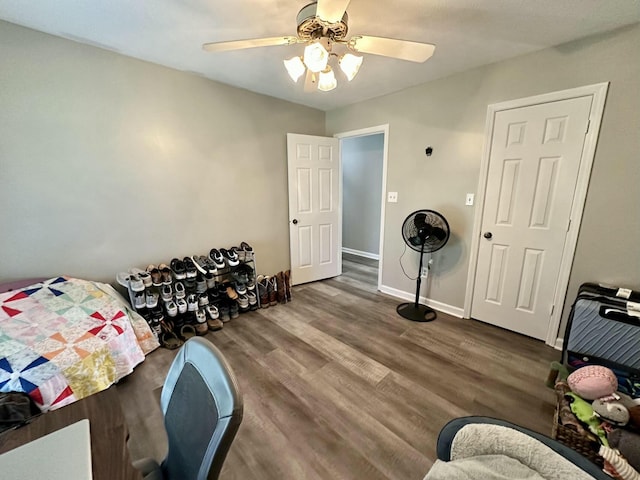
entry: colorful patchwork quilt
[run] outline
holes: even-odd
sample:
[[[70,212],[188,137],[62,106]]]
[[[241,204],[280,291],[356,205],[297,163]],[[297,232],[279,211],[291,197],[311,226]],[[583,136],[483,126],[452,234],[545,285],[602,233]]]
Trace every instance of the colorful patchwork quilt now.
[[[53,410],[105,389],[133,371],[134,367],[143,361],[146,354],[158,347],[158,343],[144,319],[129,307],[127,302],[109,285],[68,277],[59,277],[6,293],[0,293],[0,392],[18,391],[27,393],[43,411]]]

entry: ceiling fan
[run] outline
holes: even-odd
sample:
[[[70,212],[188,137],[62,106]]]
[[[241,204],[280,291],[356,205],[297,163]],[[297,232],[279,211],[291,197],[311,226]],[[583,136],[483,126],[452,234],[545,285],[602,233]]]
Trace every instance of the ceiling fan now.
[[[350,82],[355,77],[364,59],[356,53],[366,53],[421,63],[430,58],[436,47],[431,44],[365,35],[354,35],[347,39],[348,27],[348,16],[346,9],[351,0],[319,0],[302,7],[297,16],[297,35],[208,43],[203,44],[203,49],[209,52],[218,52],[268,46],[291,45],[302,43],[307,44],[303,56],[295,56],[283,62],[294,83],[306,72],[305,91],[321,90],[326,91],[334,89],[337,85],[335,75],[329,61],[333,58],[337,59],[339,66]],[[334,45],[338,45],[347,52],[340,54],[333,51]]]

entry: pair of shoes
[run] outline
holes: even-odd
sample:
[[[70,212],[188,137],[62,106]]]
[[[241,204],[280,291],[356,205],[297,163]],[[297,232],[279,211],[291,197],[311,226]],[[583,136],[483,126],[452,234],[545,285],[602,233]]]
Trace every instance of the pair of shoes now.
[[[150,274],[152,281],[152,285],[157,287],[163,285],[163,278],[162,274],[158,268],[155,265],[151,264],[147,267],[146,271]]]
[[[144,270],[137,268],[134,267],[129,270],[131,274],[133,277],[137,276],[143,283],[145,288],[151,287],[152,285],[152,280],[150,274]]]
[[[228,250],[223,248],[219,250],[226,262],[230,267],[238,266],[239,264],[239,258],[234,246],[232,248]]]
[[[221,321],[224,323],[228,322],[231,320],[230,313],[230,307],[228,302],[227,301],[223,301],[218,308]]]
[[[176,282],[174,286],[175,294],[176,299],[181,299],[185,298],[186,295],[186,291],[183,283],[179,281],[177,282]]]
[[[116,281],[121,285],[131,291],[136,292],[140,292],[145,290],[145,286],[143,281],[139,275],[126,272],[119,272],[116,276]]]
[[[249,261],[253,260],[253,248],[247,243],[243,241],[242,241],[239,248],[237,249],[236,250],[239,256],[242,261]]]
[[[187,309],[189,312],[193,312],[198,310],[199,307],[197,295],[192,293],[188,295],[186,299],[187,305]]]
[[[184,314],[187,312],[188,308],[187,301],[183,298],[177,298],[175,302],[178,310],[179,315],[180,314]]]
[[[240,311],[244,312],[249,311],[249,299],[246,293],[244,294],[239,294],[237,300],[238,306]]]
[[[230,274],[233,279],[238,283],[247,284],[254,280],[254,273],[252,267],[246,264],[242,263],[236,267],[232,268]]]
[[[161,290],[161,297],[164,302],[167,302],[173,299],[173,289],[171,285],[170,284],[168,285],[164,285]]]
[[[210,250],[209,257],[214,263],[217,269],[221,269],[225,268],[225,263],[224,258],[221,252],[217,249],[214,248]]]
[[[210,258],[205,256],[201,256],[193,255],[191,258],[197,270],[204,275],[205,274],[210,274],[214,275],[217,274],[217,267],[214,261]]]

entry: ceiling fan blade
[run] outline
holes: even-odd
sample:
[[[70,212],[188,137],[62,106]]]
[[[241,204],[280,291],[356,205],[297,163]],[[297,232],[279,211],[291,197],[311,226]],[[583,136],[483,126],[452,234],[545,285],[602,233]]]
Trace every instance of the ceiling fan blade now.
[[[316,15],[323,20],[330,23],[336,23],[340,22],[351,0],[317,0]]]
[[[223,42],[206,43],[202,45],[203,49],[209,52],[217,52],[269,46],[288,45],[298,43],[298,38],[294,36],[283,36],[279,37],[275,37],[243,40]]]
[[[348,45],[356,51],[389,57],[420,63],[425,61],[431,57],[435,49],[435,45],[424,43],[414,42],[387,38],[362,35],[364,36],[354,36],[349,40]]]
[[[309,70],[307,70],[304,87],[304,92],[313,92],[317,90],[317,78],[316,74],[315,74]]]

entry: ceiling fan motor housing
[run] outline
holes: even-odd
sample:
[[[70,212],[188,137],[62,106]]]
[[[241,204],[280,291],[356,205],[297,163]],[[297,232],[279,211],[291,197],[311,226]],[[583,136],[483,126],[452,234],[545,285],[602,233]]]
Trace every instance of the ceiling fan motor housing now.
[[[345,12],[341,20],[336,23],[330,23],[323,20],[317,16],[317,1],[307,5],[300,10],[297,16],[297,32],[300,39],[309,41],[324,37],[328,37],[332,40],[336,41],[343,40],[346,36],[348,32],[348,14]]]

